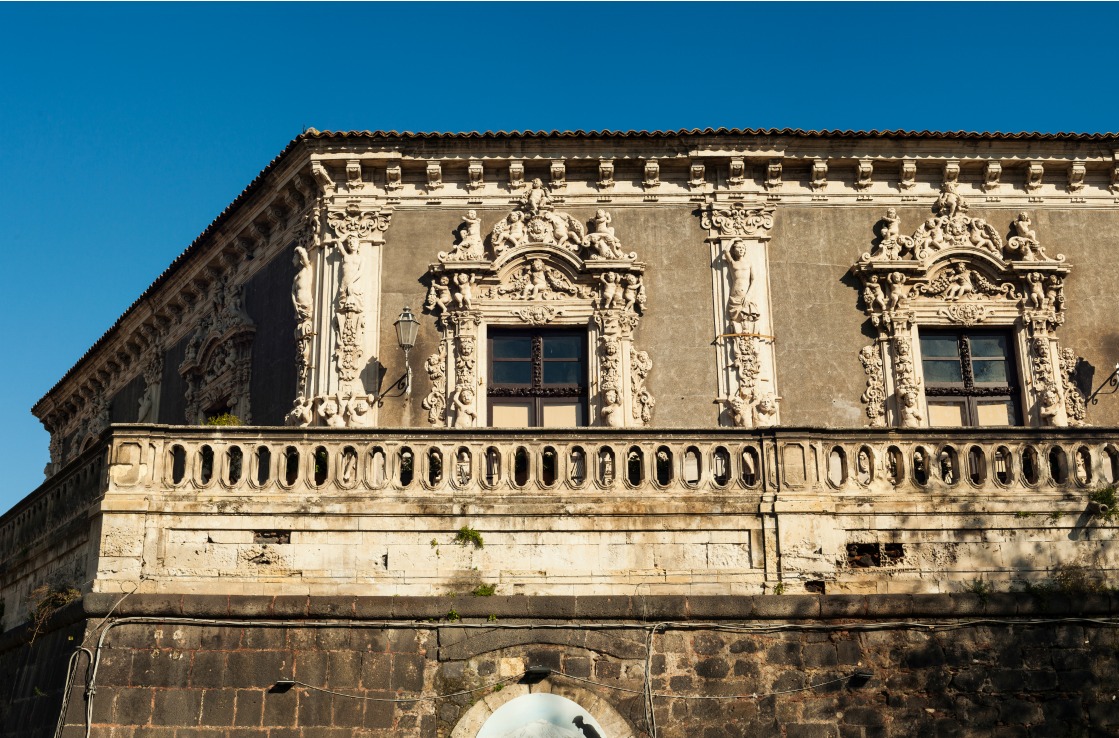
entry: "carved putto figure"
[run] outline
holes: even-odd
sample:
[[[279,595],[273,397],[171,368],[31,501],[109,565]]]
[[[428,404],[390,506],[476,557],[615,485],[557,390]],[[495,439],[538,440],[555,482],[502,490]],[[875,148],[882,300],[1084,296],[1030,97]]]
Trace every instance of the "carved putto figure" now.
[[[515,248],[528,242],[528,237],[525,226],[523,213],[514,210],[503,220],[498,222],[493,229],[491,239],[495,255],[499,255],[509,248]]]
[[[434,313],[437,307],[440,312],[445,312],[452,301],[452,296],[449,284],[450,280],[448,276],[442,275],[432,280],[426,300],[424,304],[424,309]]]
[[[902,246],[899,241],[900,233],[900,220],[894,208],[889,208],[881,222],[880,236],[881,240],[879,253],[881,257],[891,260],[897,260],[901,258],[901,250]]]
[[[600,305],[601,309],[611,309],[619,306],[623,299],[624,291],[619,293],[619,275],[615,272],[607,272],[598,277],[603,282],[601,301]]]
[[[956,264],[954,275],[950,277],[950,284],[944,294],[944,299],[950,301],[958,300],[963,297],[975,295],[976,290],[972,278],[972,273],[967,267],[962,264]]]
[[[453,401],[456,412],[454,426],[458,428],[469,427],[473,427],[477,416],[475,408],[475,398],[474,391],[467,387],[462,387],[455,394]]]
[[[306,427],[312,423],[314,415],[312,405],[301,392],[294,401],[292,409],[285,418],[285,424],[295,426]]]
[[[587,238],[587,244],[591,251],[590,258],[605,259],[623,259],[620,242],[616,237],[614,228],[610,225],[612,221],[611,215],[600,208],[596,213],[593,222],[593,231]]]
[[[887,308],[887,301],[882,287],[879,283],[879,275],[871,275],[867,281],[863,293],[863,298],[868,310],[872,311],[877,310],[885,311]]]
[[[913,385],[900,385],[897,391],[898,405],[903,427],[921,427],[923,420],[922,414],[920,413],[918,391]]]
[[[451,261],[457,261],[480,260],[484,258],[484,249],[481,231],[481,220],[475,210],[470,210],[464,217],[464,223],[458,230],[460,239],[450,252],[440,252],[438,256],[439,260],[444,262]]]
[[[471,310],[473,297],[473,286],[476,281],[475,275],[464,272],[460,272],[455,275],[454,280],[458,291],[454,295],[454,301],[457,307]]]
[[[771,393],[767,393],[762,395],[756,404],[753,409],[753,419],[754,427],[770,427],[776,425],[777,419],[777,403],[780,398],[777,397]]]
[[[753,282],[753,272],[742,241],[736,239],[724,251],[724,258],[728,264],[729,292],[726,309],[729,317],[736,331],[740,331],[747,322],[755,322],[761,317],[756,303],[749,300],[749,295]]]
[[[611,388],[605,390],[603,397],[603,406],[600,412],[602,418],[605,425],[609,427],[623,427],[625,424],[624,413],[617,390]]]
[[[1037,238],[1037,234],[1027,213],[1022,211],[1011,225],[1016,235],[1011,237],[1008,242],[1009,249],[1016,253],[1024,261],[1046,260],[1047,257]]]

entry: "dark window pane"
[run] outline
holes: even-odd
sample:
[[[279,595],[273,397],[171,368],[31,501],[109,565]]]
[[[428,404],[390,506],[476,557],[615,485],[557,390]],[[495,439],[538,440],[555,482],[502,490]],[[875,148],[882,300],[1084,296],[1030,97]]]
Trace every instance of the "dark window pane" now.
[[[943,361],[932,360],[932,361],[922,361],[926,383],[962,383],[963,379],[960,364],[955,361]]]
[[[576,359],[581,358],[582,353],[583,339],[578,336],[545,336],[543,338],[543,356],[547,359]]]
[[[491,379],[494,384],[512,384],[527,385],[531,384],[531,363],[517,361],[493,362],[493,375]]]
[[[1002,335],[986,335],[982,336],[973,336],[970,338],[971,352],[973,357],[1006,357],[1008,354],[1008,341],[1006,336]]]
[[[544,364],[543,371],[543,382],[547,385],[579,385],[582,381],[582,366],[580,362],[549,361]]]
[[[493,357],[497,359],[506,359],[510,358],[519,359],[529,359],[531,356],[531,339],[527,337],[494,337],[492,340]]]
[[[977,360],[973,361],[974,378],[977,383],[1007,383],[1007,370],[1005,360],[999,359],[994,360]]]
[[[921,351],[923,357],[955,357],[959,355],[958,341],[955,335],[921,335],[920,340]]]

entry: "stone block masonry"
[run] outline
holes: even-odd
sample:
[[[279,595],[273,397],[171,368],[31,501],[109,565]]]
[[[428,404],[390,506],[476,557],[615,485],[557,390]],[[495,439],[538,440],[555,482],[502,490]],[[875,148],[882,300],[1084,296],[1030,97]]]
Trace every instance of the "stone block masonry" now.
[[[520,596],[403,598],[381,597],[164,597],[136,594],[117,604],[119,596],[91,595],[60,613],[30,645],[24,628],[12,629],[0,641],[0,663],[9,677],[0,688],[0,737],[54,736],[70,654],[79,644],[91,649],[97,661],[92,691],[84,654],[75,668],[63,738],[85,736],[88,707],[90,735],[96,738],[316,738],[322,736],[474,736],[491,713],[524,693],[554,693],[578,703],[614,736],[646,736],[692,736],[989,736],[1109,735],[1119,731],[1119,632],[1114,597],[1086,595],[1074,603],[1043,602],[1029,595],[682,597],[537,598]],[[521,678],[528,667],[547,667],[549,675],[535,682]],[[651,690],[653,723],[646,706]]]

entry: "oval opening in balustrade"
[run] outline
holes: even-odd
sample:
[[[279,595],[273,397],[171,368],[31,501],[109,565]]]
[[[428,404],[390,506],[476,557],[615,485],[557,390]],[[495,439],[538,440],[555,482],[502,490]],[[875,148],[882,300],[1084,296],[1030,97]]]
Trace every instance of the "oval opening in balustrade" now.
[[[406,487],[410,485],[414,478],[414,473],[415,459],[413,453],[409,447],[402,447],[399,452],[399,482],[402,487]]]
[[[461,487],[467,486],[470,482],[472,478],[472,456],[469,450],[464,446],[460,446],[456,453],[454,480],[457,485]]]
[[[525,447],[519,445],[514,452],[514,484],[519,487],[523,487],[528,483],[530,476],[530,455]]]
[[[228,448],[227,453],[228,481],[230,485],[237,485],[242,477],[244,456],[240,446],[233,445]]]
[[[959,481],[960,473],[960,469],[958,455],[953,446],[943,446],[938,454],[937,463],[937,468],[940,478],[945,484],[950,486],[954,485]]]
[[[598,455],[599,469],[599,483],[604,486],[609,486],[613,485],[615,477],[615,456],[613,450],[608,447],[602,447],[599,451]]]
[[[375,488],[379,488],[383,486],[386,480],[387,457],[383,448],[379,446],[375,446],[370,450],[369,467],[369,474],[368,483]]]
[[[662,486],[667,486],[672,482],[673,476],[673,460],[671,450],[664,446],[660,446],[655,453],[655,472],[657,483]],[[696,475],[696,481],[698,481],[698,472]],[[698,462],[698,452],[696,458]]]
[[[316,487],[321,486],[325,483],[328,477],[329,465],[329,455],[325,446],[319,446],[315,448],[313,455],[314,466],[313,475],[314,484]]]
[[[702,475],[702,456],[698,448],[691,446],[685,450],[683,469],[683,481],[687,484],[693,486],[698,484]]]
[[[1023,450],[1022,457],[1022,469],[1023,477],[1026,483],[1032,485],[1036,485],[1040,478],[1040,463],[1037,451],[1033,446],[1028,446]]]
[[[970,482],[974,485],[981,485],[986,481],[987,473],[986,457],[982,449],[978,446],[974,445],[969,448],[967,457],[968,463],[968,473]]]
[[[430,447],[427,452],[427,481],[430,486],[435,486],[439,484],[443,481],[443,456],[440,450],[434,447]]]
[[[492,487],[501,481],[501,455],[497,448],[491,446],[486,449],[485,454],[485,471],[484,480],[487,485]]]
[[[339,479],[342,484],[350,485],[356,481],[358,461],[358,451],[352,446],[345,446],[340,457],[340,466]]]
[[[214,465],[214,450],[208,445],[204,445],[199,449],[200,461],[200,470],[199,483],[203,485],[209,484],[213,477]]]
[[[543,485],[549,487],[555,484],[557,477],[558,456],[554,448],[550,446],[546,446],[543,450],[541,456],[541,480]]]
[[[185,477],[186,457],[186,452],[183,446],[177,444],[172,447],[170,452],[171,470],[171,482],[176,485],[182,483]]]
[[[728,451],[725,447],[720,446],[715,448],[712,458],[712,480],[718,487],[724,487],[728,484],[731,477],[730,465],[730,455]]]
[[[886,481],[894,485],[899,484],[905,479],[905,459],[902,455],[901,448],[895,446],[886,447],[886,456],[885,460],[886,468]]]
[[[757,450],[753,447],[748,446],[743,449],[741,458],[742,468],[742,481],[745,486],[751,488],[757,486],[759,479],[759,456]]]
[[[256,461],[256,485],[263,486],[269,482],[271,475],[271,452],[269,447],[261,445],[257,449],[255,453]]]
[[[830,485],[837,488],[843,485],[847,480],[848,473],[847,468],[847,463],[845,450],[839,446],[833,446],[828,455],[827,479]]]
[[[1005,446],[999,446],[996,450],[994,456],[994,465],[995,477],[998,482],[1003,485],[1009,485],[1011,478],[1011,451]]]
[[[860,484],[865,485],[869,484],[874,481],[874,452],[870,450],[870,446],[859,446],[859,452],[855,459],[855,474]]]
[[[287,486],[292,486],[298,481],[299,457],[299,451],[293,446],[288,446],[284,452],[284,480]]]
[[[1068,482],[1068,462],[1067,457],[1063,449],[1058,446],[1053,446],[1047,455],[1050,478],[1056,484],[1064,484]]]
[[[929,467],[929,452],[923,447],[918,446],[914,449],[913,456],[913,478],[916,483],[923,486],[928,484],[930,474]],[[901,477],[895,473],[896,478],[902,478]]]
[[[1090,452],[1088,448],[1084,446],[1080,446],[1076,451],[1074,456],[1075,460],[1075,473],[1077,481],[1082,485],[1086,485],[1092,482],[1092,461]]]
[[[1114,446],[1108,445],[1104,451],[1107,458],[1107,462],[1103,466],[1104,473],[1106,478],[1105,480],[1107,484],[1112,484],[1119,481],[1119,453]]]
[[[577,446],[572,448],[569,455],[570,461],[569,477],[572,484],[576,486],[580,486],[586,481],[586,453],[581,447]]]
[[[626,480],[629,485],[636,487],[642,484],[644,480],[644,458],[642,450],[636,446],[631,446],[626,455]]]

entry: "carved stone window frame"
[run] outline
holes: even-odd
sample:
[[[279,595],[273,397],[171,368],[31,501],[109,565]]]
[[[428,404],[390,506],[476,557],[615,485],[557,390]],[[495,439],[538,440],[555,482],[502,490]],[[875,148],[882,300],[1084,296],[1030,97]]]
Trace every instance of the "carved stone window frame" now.
[[[948,183],[933,209],[934,213],[911,237],[900,234],[894,209],[878,222],[876,245],[851,268],[862,282],[862,304],[877,335],[873,345],[863,349],[861,358],[868,381],[862,397],[871,426],[929,427],[929,418],[919,338],[920,329],[1003,329],[1012,335],[1018,376],[1021,423],[1027,426],[1081,424],[1084,419],[1084,397],[1070,380],[1069,351],[1061,352],[1055,332],[1064,321],[1064,279],[1071,270],[1061,253],[1050,259],[1039,244],[1027,213],[1019,213],[1010,227],[1015,234],[1005,244],[991,224],[968,215],[966,203]]]
[[[623,252],[610,224],[611,216],[600,209],[588,226],[568,213],[555,211],[547,191],[537,179],[521,199],[520,207],[499,220],[484,240],[477,211],[468,212],[458,242],[450,252],[439,252],[439,261],[428,268],[429,293],[423,309],[434,317],[441,336],[438,350],[425,363],[433,387],[422,402],[430,424],[452,427],[484,427],[490,424],[487,401],[489,329],[543,326],[587,331],[587,425],[618,427],[649,425],[654,402],[644,383],[652,364],[647,353],[638,350],[632,340],[645,299],[643,276],[645,265],[632,253]]]

